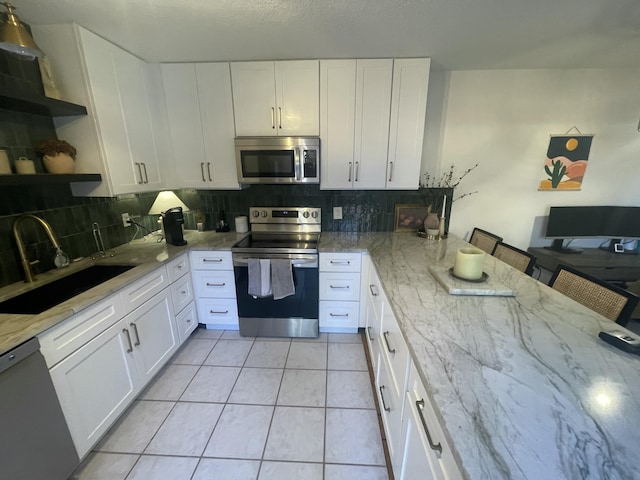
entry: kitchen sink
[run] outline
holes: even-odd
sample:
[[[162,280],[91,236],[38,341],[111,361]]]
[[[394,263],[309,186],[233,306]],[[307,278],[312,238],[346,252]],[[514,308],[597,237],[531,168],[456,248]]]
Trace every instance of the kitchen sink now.
[[[135,267],[135,265],[94,265],[4,301],[0,303],[0,313],[19,314],[36,314],[41,313],[73,297],[107,281]]]

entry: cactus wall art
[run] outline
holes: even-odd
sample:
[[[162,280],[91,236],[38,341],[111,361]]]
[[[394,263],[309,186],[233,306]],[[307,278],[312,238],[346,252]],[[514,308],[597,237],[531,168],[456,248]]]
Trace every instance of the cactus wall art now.
[[[544,178],[540,181],[539,190],[580,190],[587,167],[587,163],[593,137],[593,135],[565,135],[552,135],[550,140],[544,165]]]

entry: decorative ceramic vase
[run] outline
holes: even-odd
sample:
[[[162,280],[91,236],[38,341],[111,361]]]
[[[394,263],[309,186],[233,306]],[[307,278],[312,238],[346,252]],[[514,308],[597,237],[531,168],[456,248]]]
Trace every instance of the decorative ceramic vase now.
[[[425,230],[438,230],[439,226],[439,222],[438,215],[435,213],[429,212],[425,218],[424,222],[424,226]]]
[[[47,172],[54,174],[70,174],[74,172],[75,167],[75,163],[72,157],[65,153],[59,153],[54,156],[44,155],[43,160]]]

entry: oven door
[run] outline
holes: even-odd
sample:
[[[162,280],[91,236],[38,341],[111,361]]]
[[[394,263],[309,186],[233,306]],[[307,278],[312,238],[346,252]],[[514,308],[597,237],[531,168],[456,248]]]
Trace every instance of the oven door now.
[[[317,255],[292,255],[292,271],[295,290],[295,294],[276,301],[272,296],[261,298],[255,298],[248,294],[248,258],[286,258],[286,255],[269,255],[233,254],[240,334],[246,336],[318,337],[319,300],[319,280]]]

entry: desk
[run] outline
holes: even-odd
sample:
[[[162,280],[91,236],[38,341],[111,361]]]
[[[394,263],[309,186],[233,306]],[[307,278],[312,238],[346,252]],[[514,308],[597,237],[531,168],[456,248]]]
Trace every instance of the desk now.
[[[556,269],[559,264],[564,264],[603,280],[615,282],[630,282],[640,279],[640,255],[615,253],[596,248],[585,248],[581,254],[566,254],[543,248],[528,248],[528,252],[536,256],[538,265],[552,272]]]

